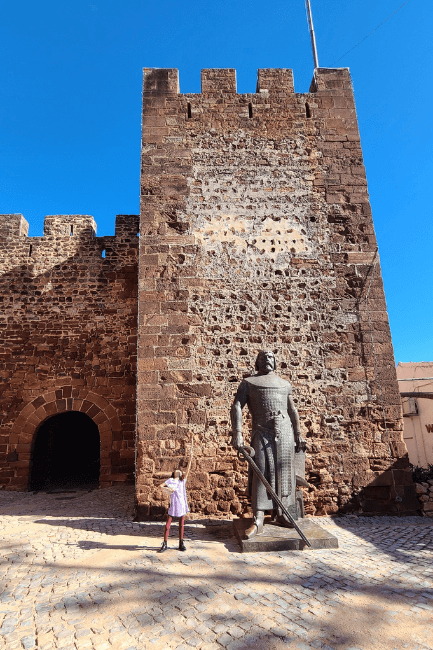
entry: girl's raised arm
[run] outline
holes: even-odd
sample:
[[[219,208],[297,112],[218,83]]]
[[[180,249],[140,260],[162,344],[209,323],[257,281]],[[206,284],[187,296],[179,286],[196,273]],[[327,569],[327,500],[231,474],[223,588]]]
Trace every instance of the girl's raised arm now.
[[[184,479],[186,481],[188,477],[190,470],[192,462],[193,456],[193,439],[192,437],[191,446],[191,453],[187,468],[185,472]]]

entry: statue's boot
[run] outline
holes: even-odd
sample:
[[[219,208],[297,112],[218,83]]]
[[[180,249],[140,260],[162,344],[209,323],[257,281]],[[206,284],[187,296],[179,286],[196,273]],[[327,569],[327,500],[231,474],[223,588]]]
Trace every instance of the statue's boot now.
[[[293,523],[289,520],[282,514],[278,514],[278,510],[273,510],[272,523],[278,524],[282,526],[290,528],[294,528],[294,527]]]
[[[277,521],[282,525],[285,527],[290,528],[294,528],[294,524],[288,519],[286,518],[284,514],[282,514],[278,516]]]
[[[263,532],[264,522],[264,511],[257,511],[253,524],[245,530],[245,538],[250,539]]]

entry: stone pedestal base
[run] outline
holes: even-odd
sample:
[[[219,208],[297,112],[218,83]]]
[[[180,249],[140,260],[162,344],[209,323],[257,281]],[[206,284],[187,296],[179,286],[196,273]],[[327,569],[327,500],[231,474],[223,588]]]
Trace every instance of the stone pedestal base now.
[[[235,519],[233,522],[233,528],[240,545],[242,552],[262,552],[292,550],[301,550],[310,548],[305,543],[299,536],[295,529],[287,528],[265,523],[263,533],[248,540],[244,538],[244,532],[252,523],[253,519]],[[300,519],[296,522],[311,544],[311,549],[334,548],[338,548],[338,538],[323,529],[311,519]]]

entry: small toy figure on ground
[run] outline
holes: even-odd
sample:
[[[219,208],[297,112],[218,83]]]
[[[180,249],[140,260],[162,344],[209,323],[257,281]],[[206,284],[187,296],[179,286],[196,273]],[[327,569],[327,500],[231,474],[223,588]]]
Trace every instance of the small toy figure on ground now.
[[[164,552],[167,548],[167,544],[171,522],[173,517],[179,518],[179,551],[186,551],[186,547],[183,540],[185,516],[189,511],[186,492],[186,483],[191,466],[193,454],[193,448],[191,444],[191,454],[185,474],[179,469],[174,471],[171,477],[162,484],[161,487],[168,489],[171,494],[170,499],[170,506],[168,512],[164,533],[164,540],[158,552]]]

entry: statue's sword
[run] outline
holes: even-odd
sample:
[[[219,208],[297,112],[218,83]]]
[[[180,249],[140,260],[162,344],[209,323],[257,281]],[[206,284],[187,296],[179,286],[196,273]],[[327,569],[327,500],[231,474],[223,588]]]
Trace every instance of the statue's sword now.
[[[248,452],[247,449],[253,449],[250,447],[243,446],[239,447],[238,451],[248,463],[254,473],[263,484],[270,496],[286,517],[293,525],[295,529],[307,546],[311,547],[311,544],[300,529],[293,517],[288,511],[265,477]]]

